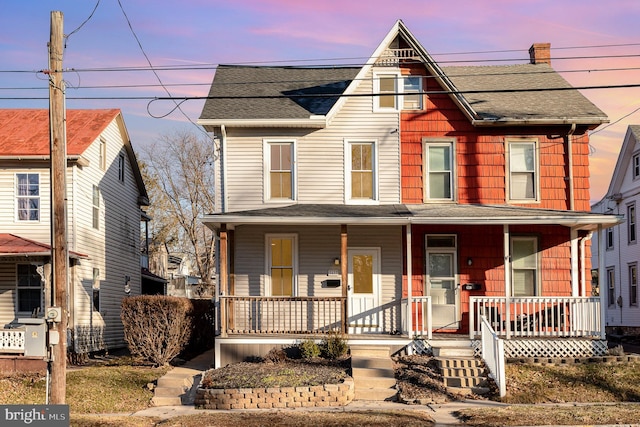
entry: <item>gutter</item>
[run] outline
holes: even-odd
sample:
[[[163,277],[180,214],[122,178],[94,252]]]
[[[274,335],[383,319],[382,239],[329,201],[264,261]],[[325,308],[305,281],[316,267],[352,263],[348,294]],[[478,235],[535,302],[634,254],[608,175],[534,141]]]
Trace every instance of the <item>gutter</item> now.
[[[533,118],[521,119],[514,118],[494,119],[474,119],[471,121],[472,125],[480,127],[497,126],[509,126],[550,125],[572,125],[597,126],[605,123],[609,123],[609,119],[606,117],[597,117],[595,118],[588,118],[578,119],[572,118],[550,119],[537,119]]]
[[[247,120],[239,119],[207,120],[199,120],[197,123],[203,126],[212,126],[219,127],[226,126],[232,128],[249,128],[262,127],[266,128],[277,127],[306,128],[323,129],[327,127],[327,121],[326,116],[316,116],[312,115],[304,119],[262,119],[258,120],[248,119]]]

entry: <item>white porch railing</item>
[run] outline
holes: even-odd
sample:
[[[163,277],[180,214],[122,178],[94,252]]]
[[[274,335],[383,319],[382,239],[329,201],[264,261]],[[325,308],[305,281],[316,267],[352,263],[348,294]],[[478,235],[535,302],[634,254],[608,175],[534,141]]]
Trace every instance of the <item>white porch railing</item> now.
[[[0,353],[25,353],[25,331],[20,329],[0,329]]]
[[[500,397],[505,396],[506,392],[505,358],[504,345],[503,341],[494,331],[486,317],[487,316],[481,315],[481,332],[482,356],[490,372],[490,376],[496,383],[498,387]]]
[[[416,296],[411,298],[411,306],[410,308],[408,298],[402,298],[401,303],[402,333],[411,337],[425,337],[428,339],[432,339],[432,321],[431,296]],[[409,329],[411,324],[412,331]]]
[[[238,334],[272,334],[295,333],[305,334],[314,333],[320,333],[341,329],[344,309],[344,297],[268,297],[246,296],[220,296],[221,330],[223,334],[233,333]]]
[[[515,297],[507,299],[506,297],[470,297],[469,327],[470,335],[472,339],[480,335],[481,316],[485,315],[493,329],[499,336],[514,337],[590,337],[597,338],[601,337],[602,328],[600,306],[600,299],[596,297]]]

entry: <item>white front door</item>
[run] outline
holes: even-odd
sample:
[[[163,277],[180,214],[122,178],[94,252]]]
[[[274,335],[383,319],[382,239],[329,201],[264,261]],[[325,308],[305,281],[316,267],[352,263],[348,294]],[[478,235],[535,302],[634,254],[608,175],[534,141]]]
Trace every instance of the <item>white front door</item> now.
[[[427,237],[426,260],[427,271],[426,278],[426,293],[431,296],[432,308],[432,320],[434,328],[459,329],[459,295],[457,283],[456,258],[455,236],[443,236],[433,235]]]
[[[381,331],[380,300],[380,248],[354,248],[348,250],[348,319],[349,333],[376,332]]]

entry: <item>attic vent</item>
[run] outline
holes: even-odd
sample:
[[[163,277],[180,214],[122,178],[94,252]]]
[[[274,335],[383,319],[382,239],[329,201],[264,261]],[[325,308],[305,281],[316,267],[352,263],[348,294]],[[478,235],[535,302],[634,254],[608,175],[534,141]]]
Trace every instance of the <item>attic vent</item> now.
[[[398,66],[401,61],[408,60],[414,60],[418,59],[418,58],[413,48],[404,48],[400,49],[388,49],[384,50],[376,62],[376,66]]]

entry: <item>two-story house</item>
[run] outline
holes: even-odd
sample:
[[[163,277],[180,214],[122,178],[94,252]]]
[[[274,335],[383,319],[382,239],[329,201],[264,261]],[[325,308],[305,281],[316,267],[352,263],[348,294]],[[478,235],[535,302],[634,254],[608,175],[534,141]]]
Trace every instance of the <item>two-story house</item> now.
[[[640,336],[640,310],[638,284],[638,264],[640,260],[640,249],[637,225],[637,210],[640,206],[640,125],[631,125],[627,129],[608,190],[602,200],[592,206],[592,211],[599,213],[611,213],[624,216],[625,220],[622,224],[606,229],[602,236],[603,251],[593,253],[592,262],[593,267],[599,266],[602,301],[606,308],[605,320],[608,332],[617,335]],[[599,244],[598,236],[595,237],[594,245]]]
[[[605,115],[550,67],[549,44],[533,44],[530,63],[499,66],[439,66],[402,22],[398,20],[363,67],[219,66],[199,121],[219,143],[217,211],[203,218],[219,237],[220,337],[216,339],[216,366],[297,341],[301,335],[341,329],[352,344],[388,345],[394,351],[421,337],[428,347],[444,334],[476,342],[482,316],[488,316],[496,332],[512,342],[507,355],[560,355],[563,351],[605,352],[599,299],[591,297],[589,234],[617,223],[618,217],[589,213],[588,131],[608,121]],[[573,339],[572,345],[561,345],[563,339]]]
[[[69,351],[83,353],[125,346],[120,314],[121,299],[140,293],[141,279],[140,233],[141,207],[148,205],[148,197],[121,112],[116,109],[103,110],[70,110],[66,111],[67,157],[66,181],[67,219],[67,237],[69,253],[68,301]],[[18,318],[43,317],[44,308],[52,306],[50,228],[51,205],[50,178],[50,146],[49,113],[48,109],[0,109],[0,328],[17,327]],[[0,352],[9,345],[0,343]]]

